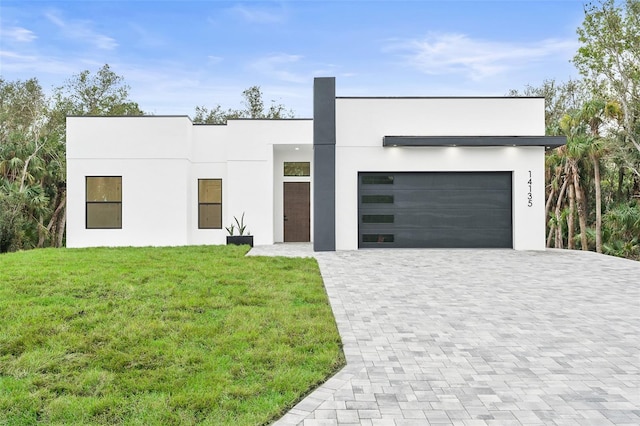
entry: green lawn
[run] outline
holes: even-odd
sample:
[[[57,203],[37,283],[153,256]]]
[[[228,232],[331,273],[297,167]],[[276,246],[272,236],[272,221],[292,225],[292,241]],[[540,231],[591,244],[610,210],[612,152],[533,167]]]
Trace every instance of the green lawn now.
[[[247,247],[225,246],[171,248],[44,249],[0,255],[0,424],[129,424],[133,425],[210,424],[257,425],[271,422],[344,364],[340,341],[315,259],[244,257]]]

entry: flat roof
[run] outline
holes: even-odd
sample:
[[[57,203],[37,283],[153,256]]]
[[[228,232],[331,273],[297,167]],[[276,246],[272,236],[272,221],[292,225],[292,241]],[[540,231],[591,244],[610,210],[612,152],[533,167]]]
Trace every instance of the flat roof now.
[[[446,146],[482,147],[497,146],[514,146],[518,147],[529,146],[543,146],[547,149],[552,149],[566,144],[566,136],[383,136],[383,146],[388,147],[423,147]]]
[[[336,96],[336,99],[546,99],[542,96]]]

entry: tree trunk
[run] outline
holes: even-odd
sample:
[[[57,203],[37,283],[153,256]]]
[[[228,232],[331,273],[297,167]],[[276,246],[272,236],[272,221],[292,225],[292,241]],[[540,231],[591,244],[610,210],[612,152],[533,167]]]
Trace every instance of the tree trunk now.
[[[552,223],[549,228],[549,233],[546,240],[546,248],[551,248],[551,243],[555,234],[554,235],[555,229],[555,225]]]
[[[33,153],[25,160],[22,171],[21,175],[19,191],[23,192],[25,188],[25,182],[28,172],[28,168],[30,163],[36,156],[41,147],[38,143],[36,138],[35,145],[35,147]]]
[[[587,229],[586,211],[584,198],[584,194],[581,188],[580,183],[580,178],[578,169],[577,165],[574,160],[571,167],[572,169],[573,181],[575,188],[575,193],[577,202],[579,223],[580,227],[581,236],[581,246],[582,250],[586,251],[588,250]]]
[[[560,214],[565,192],[569,181],[569,176],[565,175],[565,179],[561,188],[559,192],[555,210],[556,220],[556,229],[555,248],[563,248],[562,223]]]
[[[545,205],[545,224],[546,226],[549,222],[549,215],[554,195],[555,195],[555,191],[552,186]],[[550,237],[553,233],[553,225],[550,225],[549,228],[547,236],[547,247],[550,247]]]
[[[595,190],[596,204],[596,252],[602,253],[602,209],[600,172],[599,159],[595,157],[592,157],[594,169]]]
[[[38,225],[38,239],[37,248],[43,248],[47,232],[46,233],[46,229],[43,224],[43,219],[42,215],[39,216]]]
[[[547,218],[548,219],[553,199],[555,195],[555,190],[552,188],[547,199],[545,206],[545,218]]]
[[[62,215],[60,216],[60,220],[57,225],[58,229],[57,230],[57,237],[55,243],[55,247],[59,248],[63,246],[64,235],[66,223],[66,206],[64,206],[62,211]]]
[[[569,191],[569,214],[567,219],[568,237],[567,245],[568,249],[575,249],[574,234],[575,236],[575,190],[574,186],[571,182],[568,187]]]
[[[63,192],[61,198],[57,193],[53,204],[57,206],[53,213],[46,228],[45,235],[50,235],[51,246],[57,247],[56,238],[58,228],[57,227],[61,210],[65,208],[66,202],[66,192]],[[44,244],[44,240],[38,243],[41,248]]]
[[[618,173],[618,182],[616,194],[616,201],[618,201],[622,200],[623,196],[623,187],[625,174],[623,166],[619,166]]]

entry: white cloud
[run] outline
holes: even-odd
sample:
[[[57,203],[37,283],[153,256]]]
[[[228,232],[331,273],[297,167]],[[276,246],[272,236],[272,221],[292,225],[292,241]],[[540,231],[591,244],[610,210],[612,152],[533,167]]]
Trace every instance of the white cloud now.
[[[249,7],[242,5],[237,5],[230,9],[231,12],[249,22],[254,23],[272,24],[273,23],[281,23],[285,21],[286,17],[282,9],[278,10],[255,7],[256,6]]]
[[[19,27],[10,27],[6,28],[0,28],[0,37],[18,42],[28,43],[36,39],[37,37],[34,32],[25,28]]]
[[[9,51],[0,50],[0,57],[4,57],[13,59],[24,60],[35,60],[36,58],[37,57],[33,56],[22,55],[18,53]]]
[[[388,43],[384,50],[392,53],[399,52],[405,59],[407,64],[426,74],[436,75],[459,74],[465,75],[473,80],[478,80],[497,75],[554,57],[565,56],[569,59],[577,47],[577,43],[573,40],[551,39],[542,40],[537,42],[523,43],[474,39],[464,34],[452,33],[431,33],[422,39],[396,40]]]
[[[282,53],[278,53],[261,58],[252,63],[251,67],[257,71],[270,77],[280,80],[293,83],[303,83],[309,81],[309,73],[294,72],[290,69],[298,64],[303,57],[299,55],[295,55]]]
[[[208,55],[207,58],[209,66],[210,65],[214,65],[219,63],[223,61],[224,58],[219,56],[212,55]]]
[[[250,64],[250,68],[265,76],[281,82],[308,85],[312,84],[313,78],[322,75],[333,75],[350,76],[350,74],[342,72],[339,66],[332,64],[309,63],[308,61],[303,61],[304,57],[301,55],[282,53],[277,53],[259,58]]]
[[[114,50],[118,45],[115,39],[106,35],[98,33],[91,28],[91,23],[88,21],[65,21],[55,12],[49,12],[44,14],[47,18],[47,19],[61,29],[66,37],[79,41],[84,41],[91,44],[98,49],[107,50]]]
[[[37,77],[44,89],[47,90],[54,86],[59,86],[62,82],[64,78],[68,78],[86,67],[90,64],[86,61],[67,58],[63,59],[43,55],[19,53],[15,51],[3,50],[0,53],[0,61],[2,64],[2,70],[7,79],[22,79],[26,78]]]

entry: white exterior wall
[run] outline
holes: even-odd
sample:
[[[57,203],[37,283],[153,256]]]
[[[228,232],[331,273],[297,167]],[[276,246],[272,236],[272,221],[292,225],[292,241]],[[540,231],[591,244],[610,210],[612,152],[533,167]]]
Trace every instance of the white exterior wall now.
[[[227,127],[229,132],[228,153],[227,194],[229,194],[227,205],[224,209],[230,216],[225,224],[230,224],[233,216],[240,217],[245,211],[245,222],[253,235],[255,245],[273,244],[276,240],[275,221],[281,221],[282,217],[277,217],[274,212],[281,206],[276,200],[275,189],[277,185],[275,175],[275,171],[282,166],[274,162],[275,147],[290,147],[312,145],[313,125],[311,120],[238,120],[230,121]]]
[[[187,227],[188,209],[175,207],[187,205],[188,187],[189,152],[192,126],[187,117],[154,117],[144,118],[122,117],[68,117],[67,122],[67,247],[114,246],[183,245],[188,243],[186,231]],[[122,176],[122,229],[85,229],[86,208],[85,176]]]
[[[406,99],[398,98],[337,98],[336,103],[336,250],[353,250],[358,248],[358,172],[495,171],[513,171],[513,248],[519,250],[541,250],[545,248],[544,195],[544,147],[382,147],[383,136],[544,136],[544,100],[530,98],[470,99],[452,98]],[[528,208],[528,170],[532,171],[533,206]]]
[[[68,210],[67,217],[67,247],[117,246],[171,246],[188,244],[186,232],[188,212],[186,208],[177,208],[177,206],[186,206],[188,189],[186,178],[189,164],[186,160],[148,159],[92,159],[78,160],[68,160],[67,171]],[[85,229],[85,176],[122,176],[122,229]]]
[[[313,170],[313,122],[309,120],[232,120],[226,125],[194,126],[187,117],[69,117],[67,123],[67,247],[224,244],[227,233],[224,227],[243,214],[257,246],[283,241],[283,184],[287,181],[311,181],[311,177],[283,177],[284,161],[309,161]],[[337,98],[336,103],[336,246],[338,250],[358,249],[358,172],[487,171],[511,171],[513,178],[513,247],[519,250],[544,249],[544,147],[382,147],[383,136],[544,136],[544,100],[528,98]],[[85,176],[122,176],[122,229],[85,229]],[[198,229],[198,179],[222,179],[222,229]],[[532,174],[533,206],[528,208],[529,170]],[[313,204],[310,230],[313,236]]]
[[[311,145],[293,144],[286,145],[274,145],[274,166],[273,170],[274,194],[274,242],[284,242],[284,225],[283,221],[284,213],[284,182],[311,182],[311,176],[313,176],[313,150]],[[309,162],[311,167],[309,177],[298,176],[284,177],[284,162]],[[310,188],[310,232],[311,240],[313,240],[313,186],[311,183]]]
[[[193,130],[193,136],[190,160],[189,181],[189,197],[187,204],[189,211],[189,220],[186,230],[188,237],[188,244],[199,245],[214,244],[225,244],[227,233],[223,226],[228,226],[231,220],[226,208],[229,196],[227,173],[228,173],[227,163],[228,127],[223,125],[194,125]],[[222,229],[198,229],[198,179],[222,179]]]
[[[67,123],[67,181],[68,194],[67,247],[109,246],[163,246],[197,244],[225,244],[227,232],[223,227],[229,225],[235,216],[240,217],[245,211],[245,219],[257,245],[274,243],[274,145],[284,146],[297,144],[312,146],[312,120],[233,120],[226,125],[194,126],[187,117],[148,117],[69,117]],[[85,229],[86,204],[85,176],[122,176],[122,229]],[[222,193],[223,229],[198,229],[198,179],[222,179]]]

